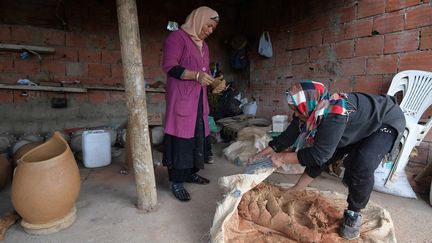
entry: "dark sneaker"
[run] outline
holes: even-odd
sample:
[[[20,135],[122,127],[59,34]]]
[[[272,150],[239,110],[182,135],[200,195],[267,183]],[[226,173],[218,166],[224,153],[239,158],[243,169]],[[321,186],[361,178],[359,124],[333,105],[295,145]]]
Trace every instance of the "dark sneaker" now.
[[[350,210],[345,210],[344,215],[343,223],[341,228],[340,231],[340,235],[344,238],[348,240],[352,240],[358,238],[360,235],[361,218],[361,214],[359,212],[355,212]]]
[[[206,163],[211,164],[215,163],[214,162],[213,156],[208,156],[208,157],[205,162]]]

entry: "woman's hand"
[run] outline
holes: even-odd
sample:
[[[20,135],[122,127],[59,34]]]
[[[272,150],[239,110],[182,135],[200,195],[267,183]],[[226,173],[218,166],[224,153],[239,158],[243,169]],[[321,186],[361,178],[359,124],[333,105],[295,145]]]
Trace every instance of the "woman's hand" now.
[[[264,149],[258,153],[254,155],[248,159],[248,164],[251,164],[255,161],[263,158],[266,157],[274,151],[269,147],[268,147]]]
[[[226,89],[226,83],[225,79],[223,79],[215,86],[214,87],[212,93],[216,93],[216,94],[220,93]],[[217,79],[218,78],[214,79],[217,80]]]
[[[287,164],[286,157],[285,159],[286,152],[282,152],[278,153],[275,153],[270,156],[272,160],[274,167],[279,167],[285,164],[286,162]]]
[[[213,78],[209,75],[207,73],[203,72],[199,71],[201,72],[198,72],[197,79],[200,84],[204,86],[207,86],[213,83],[214,82],[214,78]]]

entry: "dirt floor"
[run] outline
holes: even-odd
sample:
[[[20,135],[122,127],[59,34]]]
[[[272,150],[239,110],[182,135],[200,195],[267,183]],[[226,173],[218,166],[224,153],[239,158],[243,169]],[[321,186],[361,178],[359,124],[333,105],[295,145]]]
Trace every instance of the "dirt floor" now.
[[[200,174],[211,179],[211,183],[205,186],[188,184],[187,187],[193,199],[189,202],[184,203],[175,199],[170,192],[165,168],[161,166],[155,167],[157,186],[158,204],[156,210],[150,213],[139,213],[135,207],[136,195],[133,174],[125,175],[120,173],[122,167],[120,162],[115,162],[109,166],[95,169],[81,169],[82,184],[80,196],[77,203],[78,215],[76,222],[69,228],[58,233],[45,236],[37,236],[26,234],[18,223],[7,231],[5,242],[138,242],[208,242],[210,229],[217,204],[222,198],[222,192],[217,184],[217,179],[222,176],[239,173],[243,169],[231,163],[221,156],[221,151],[225,144],[219,144],[214,147],[215,157],[215,163],[207,166]],[[432,242],[432,208],[426,199],[409,199],[373,192],[371,199],[385,208],[389,211],[394,222],[398,242]],[[346,193],[346,188],[340,183],[340,179],[327,174],[323,174],[313,182],[311,186],[323,190],[332,190],[342,193]],[[10,189],[0,192],[0,216],[13,209],[10,200]],[[270,177],[271,181],[278,182],[295,183],[299,176],[275,174]],[[155,160],[161,161],[161,154],[155,151],[154,156]]]

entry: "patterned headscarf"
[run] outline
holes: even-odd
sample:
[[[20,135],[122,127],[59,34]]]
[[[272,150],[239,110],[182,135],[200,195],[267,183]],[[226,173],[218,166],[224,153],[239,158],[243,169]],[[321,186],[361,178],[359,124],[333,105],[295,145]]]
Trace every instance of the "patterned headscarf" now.
[[[219,21],[219,16],[217,12],[210,8],[205,6],[202,6],[192,11],[187,17],[185,23],[180,27],[186,32],[187,32],[197,46],[201,49],[203,45],[203,40],[201,40],[198,36],[200,33],[205,23],[210,20],[214,20],[217,24]]]
[[[292,85],[290,89],[286,91],[288,104],[292,110],[297,112],[307,118],[306,123],[300,121],[300,134],[295,142],[293,146],[297,151],[307,145],[309,146],[313,144],[317,129],[323,118],[328,114],[348,115],[350,113],[354,110],[347,100],[347,95],[343,93],[335,93],[331,95],[328,92],[326,87],[321,83],[309,80],[305,80]]]

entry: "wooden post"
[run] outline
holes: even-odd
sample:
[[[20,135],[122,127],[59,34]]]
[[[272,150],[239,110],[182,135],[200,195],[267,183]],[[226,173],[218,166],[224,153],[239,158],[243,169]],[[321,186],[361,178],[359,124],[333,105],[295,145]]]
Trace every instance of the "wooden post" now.
[[[156,188],[150,140],[149,139],[149,131],[147,115],[146,97],[143,68],[142,63],[140,35],[138,23],[137,9],[135,0],[117,0],[117,12],[120,38],[123,69],[123,73],[125,81],[125,87],[127,99],[128,117],[128,132],[132,155],[135,179],[137,188],[137,206],[139,210],[151,211],[156,206],[157,200]]]

